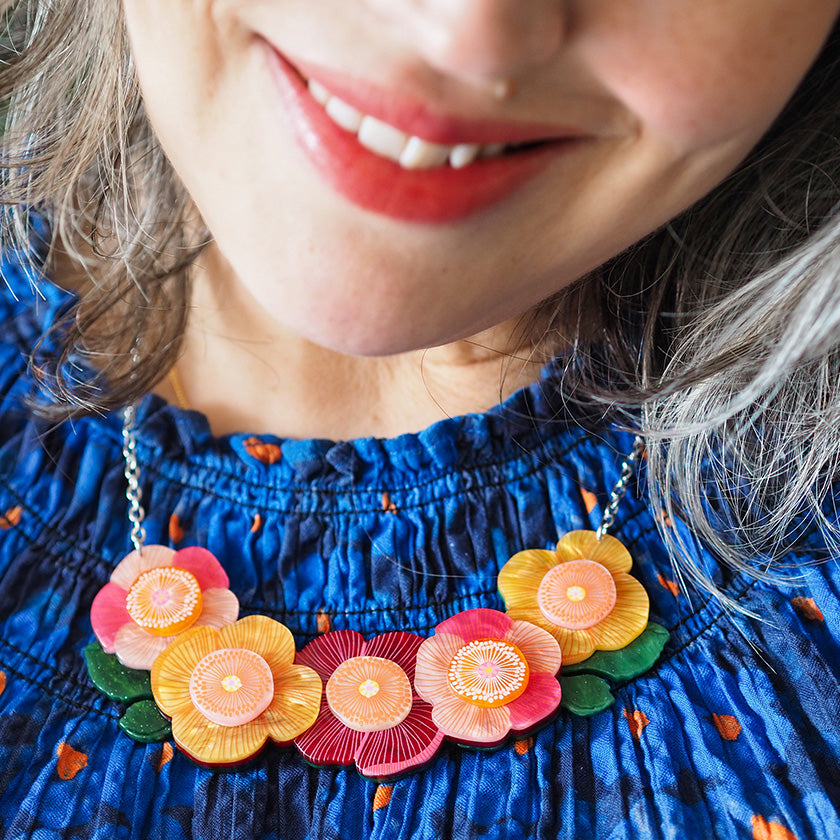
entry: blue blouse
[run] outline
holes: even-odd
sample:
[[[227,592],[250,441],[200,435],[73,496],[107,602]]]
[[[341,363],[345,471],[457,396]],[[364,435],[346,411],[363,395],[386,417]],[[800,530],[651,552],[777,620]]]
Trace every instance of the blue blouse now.
[[[681,589],[663,545],[639,475],[621,504],[614,533],[634,555],[634,572],[651,596],[651,617],[671,630],[671,640],[652,671],[619,687],[615,706],[588,719],[562,715],[533,738],[483,753],[447,745],[426,769],[385,785],[366,781],[352,769],[313,769],[293,751],[270,747],[245,769],[220,774],[200,769],[170,744],[137,744],[118,729],[119,708],[91,686],[80,651],[94,639],[88,615],[93,598],[130,547],[118,417],[93,417],[51,428],[30,417],[22,401],[32,388],[27,355],[68,299],[46,281],[35,290],[19,261],[11,254],[2,266],[7,288],[0,304],[0,832],[4,838],[269,839],[396,838],[754,838],[772,840],[840,837],[840,570],[816,532],[803,533],[790,560],[803,565],[801,579],[773,585],[722,570],[684,527],[684,537],[724,591],[759,618],[733,616],[706,594]],[[282,458],[268,465],[252,455],[244,434],[214,439],[204,417],[149,396],[139,405],[138,442],[149,543],[206,546],[222,561],[244,614],[262,613],[287,624],[300,646],[327,629],[352,628],[370,636],[399,628],[428,636],[438,622],[471,606],[504,609],[494,583],[500,566],[521,548],[548,548],[570,529],[595,528],[633,438],[611,428],[588,434],[551,400],[551,374],[492,411],[437,423],[419,434],[344,442],[264,439],[281,447]]]

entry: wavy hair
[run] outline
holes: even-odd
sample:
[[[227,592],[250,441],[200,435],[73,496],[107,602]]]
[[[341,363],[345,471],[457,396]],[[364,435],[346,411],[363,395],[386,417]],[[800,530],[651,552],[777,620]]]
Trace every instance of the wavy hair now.
[[[653,508],[686,519],[726,564],[765,577],[800,535],[818,526],[834,551],[840,544],[831,492],[840,474],[840,223],[836,178],[840,172],[840,39],[836,30],[790,103],[752,154],[726,181],[681,216],[545,304],[534,322],[554,324],[543,335],[543,345],[564,348],[563,396],[578,409],[621,418],[641,431],[647,442],[649,487]],[[34,369],[51,398],[40,412],[53,419],[117,408],[147,392],[177,360],[190,298],[189,267],[209,239],[190,199],[162,151],[145,116],[118,1],[101,0],[0,0],[0,96],[6,119],[0,150],[0,199],[7,206],[1,229],[6,243],[26,250],[30,233],[28,215],[33,208],[49,223],[51,259],[67,255],[84,270],[78,305],[54,329],[55,352],[33,354]],[[676,529],[663,528],[681,575],[724,597],[705,569],[693,565]],[[69,375],[81,361],[96,373],[91,379]]]

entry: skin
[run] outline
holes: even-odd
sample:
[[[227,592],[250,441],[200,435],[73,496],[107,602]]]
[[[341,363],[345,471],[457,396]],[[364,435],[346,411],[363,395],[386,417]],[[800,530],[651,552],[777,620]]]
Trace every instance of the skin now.
[[[484,409],[539,374],[537,362],[511,360],[519,317],[550,295],[657,228],[713,188],[739,164],[777,116],[818,53],[840,10],[839,0],[457,0],[170,0],[124,0],[129,32],[147,108],[160,140],[215,237],[198,270],[193,318],[179,370],[190,404],[207,412],[215,431],[267,431],[290,436],[348,437],[414,431],[446,415]],[[585,125],[590,137],[571,154],[558,155],[545,172],[497,205],[458,222],[432,225],[400,221],[361,210],[335,192],[299,149],[266,60],[265,41],[284,54],[376,83],[465,118]]]

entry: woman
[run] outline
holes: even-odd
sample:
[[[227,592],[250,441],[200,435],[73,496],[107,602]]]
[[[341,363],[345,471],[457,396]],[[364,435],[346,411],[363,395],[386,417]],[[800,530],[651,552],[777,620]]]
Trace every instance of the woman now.
[[[357,0],[340,8],[310,1],[10,3],[1,85],[8,103],[3,172],[10,290],[4,311],[2,556],[4,821],[7,836],[197,837],[838,837],[837,642],[829,634],[839,612],[832,555],[837,451],[837,260],[834,177],[839,3],[827,0]],[[555,682],[560,653],[528,659],[533,702],[541,711],[490,735],[482,727],[504,716],[494,698],[461,704],[462,730],[441,711],[428,666],[443,621],[498,622],[528,564],[572,560],[566,534],[603,526],[631,552],[595,535],[582,558],[601,558],[613,596],[598,624],[556,632],[543,597],[540,643],[562,647],[562,677],[597,648],[623,648],[642,638],[647,617],[671,633],[664,652],[647,672],[588,683],[602,690],[603,709],[575,717],[568,706],[573,683]],[[168,668],[183,647],[238,615],[260,614],[287,625],[295,636],[282,672],[300,678],[297,750],[269,749],[234,773],[219,774],[194,764],[167,739],[138,745],[118,727],[149,735],[136,705],[150,700],[104,679],[115,661],[151,675],[155,701],[172,720],[175,741],[200,764],[249,758],[251,750],[202,752],[248,722],[213,706],[197,666],[181,685]],[[340,669],[324,665],[323,648],[344,639],[358,657],[383,633],[413,633],[408,707],[427,709],[422,747],[378,763],[363,747],[375,739],[321,685]],[[159,563],[190,572],[197,594],[178,627],[145,631],[137,618],[140,576]],[[623,596],[644,588],[641,605],[619,644],[588,629],[614,620]],[[638,432],[648,455],[635,480]],[[372,697],[382,688],[369,676],[357,692]],[[588,600],[573,581],[564,589],[569,601]],[[226,671],[224,690],[235,695],[241,678]],[[478,753],[451,742],[499,748]]]

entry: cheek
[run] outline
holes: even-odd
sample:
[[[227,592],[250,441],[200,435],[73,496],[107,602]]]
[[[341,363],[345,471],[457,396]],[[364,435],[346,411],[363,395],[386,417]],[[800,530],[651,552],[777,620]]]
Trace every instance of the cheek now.
[[[655,0],[610,4],[611,9],[592,28],[581,45],[600,80],[638,117],[641,129],[681,153],[734,140],[748,147],[756,142],[780,112],[817,55],[831,27],[837,11],[835,2],[790,0],[713,0],[703,3],[669,0],[667,7]]]

